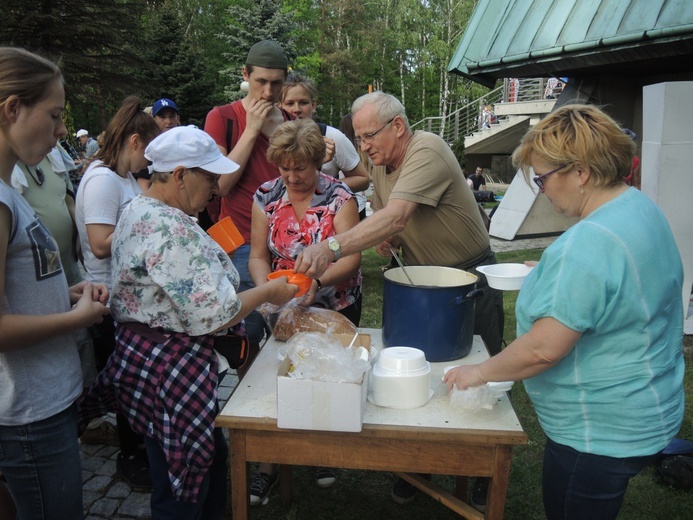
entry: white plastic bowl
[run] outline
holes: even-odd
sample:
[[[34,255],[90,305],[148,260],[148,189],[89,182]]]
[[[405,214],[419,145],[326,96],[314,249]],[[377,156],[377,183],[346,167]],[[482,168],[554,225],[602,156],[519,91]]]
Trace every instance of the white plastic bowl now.
[[[425,354],[422,350],[410,347],[400,346],[395,346],[382,349],[377,363],[381,369],[395,373],[404,374],[418,372],[426,368],[428,364],[425,358]]]
[[[370,386],[373,405],[398,409],[412,409],[425,405],[431,397],[430,382],[430,366],[427,361],[426,367],[413,373],[398,374],[382,369],[378,363],[372,368]]]
[[[487,265],[475,267],[480,272],[486,276],[489,286],[499,290],[518,290],[521,288],[525,278],[532,268],[524,264],[516,263],[503,263],[499,264]]]
[[[410,347],[400,346],[383,348],[371,373],[371,382],[372,402],[378,406],[401,409],[410,409],[420,407],[427,403],[430,398],[430,365],[425,358],[425,354],[422,350]]]

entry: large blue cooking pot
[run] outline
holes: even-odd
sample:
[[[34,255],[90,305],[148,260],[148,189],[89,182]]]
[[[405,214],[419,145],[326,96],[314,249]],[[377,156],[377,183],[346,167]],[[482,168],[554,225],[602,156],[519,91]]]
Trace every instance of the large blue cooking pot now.
[[[448,361],[462,358],[469,353],[473,340],[475,299],[483,294],[483,290],[476,288],[478,276],[455,268],[428,266],[406,266],[406,274],[401,267],[390,269],[384,273],[383,310],[383,343],[385,347],[398,346],[407,346],[417,348],[424,351],[428,361]],[[407,279],[407,274],[412,279],[413,285]]]

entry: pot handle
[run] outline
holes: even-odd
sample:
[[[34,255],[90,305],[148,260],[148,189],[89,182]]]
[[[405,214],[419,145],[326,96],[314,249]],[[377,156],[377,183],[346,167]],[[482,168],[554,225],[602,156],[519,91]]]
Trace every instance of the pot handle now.
[[[454,298],[450,301],[450,305],[459,305],[468,300],[479,298],[484,295],[484,289],[475,289],[464,295],[462,295]]]

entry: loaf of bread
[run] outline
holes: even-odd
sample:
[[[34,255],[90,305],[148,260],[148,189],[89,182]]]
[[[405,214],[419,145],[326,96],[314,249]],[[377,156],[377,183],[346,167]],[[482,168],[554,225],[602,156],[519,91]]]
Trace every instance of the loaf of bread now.
[[[298,305],[288,304],[280,312],[273,330],[274,337],[279,340],[285,341],[292,337],[295,333],[302,332],[316,332],[332,334],[355,334],[358,328],[349,320],[338,312],[327,309],[316,307],[305,307]]]

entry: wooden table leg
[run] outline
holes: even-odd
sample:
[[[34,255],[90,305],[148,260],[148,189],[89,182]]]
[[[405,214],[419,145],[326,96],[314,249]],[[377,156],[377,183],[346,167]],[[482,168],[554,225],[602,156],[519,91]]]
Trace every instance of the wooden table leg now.
[[[465,502],[467,501],[468,483],[468,477],[464,476],[456,476],[456,485],[454,493],[453,493],[455,497]]]
[[[231,488],[231,506],[232,518],[236,520],[249,519],[249,486],[248,463],[246,459],[246,432],[242,430],[229,429],[230,447],[230,466]]]
[[[505,508],[507,488],[508,488],[511,465],[512,447],[500,445],[496,447],[496,452],[493,475],[489,484],[487,497],[487,501],[485,515],[485,520],[499,520],[503,518]]]
[[[280,495],[282,503],[287,506],[291,503],[292,497],[292,466],[287,464],[283,464],[279,466],[279,477]]]

